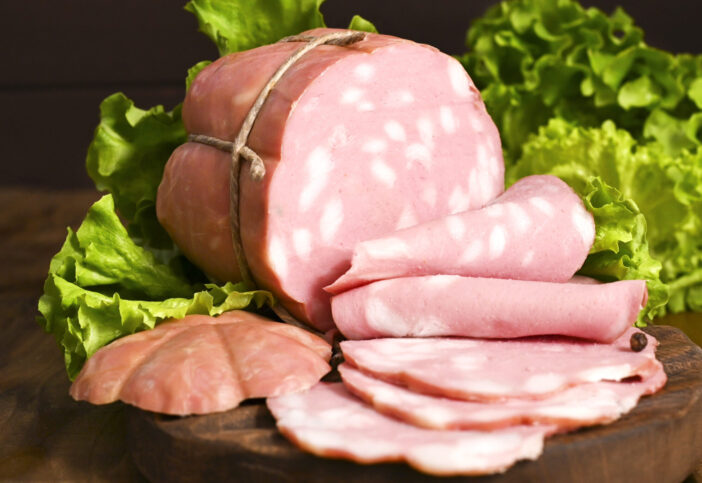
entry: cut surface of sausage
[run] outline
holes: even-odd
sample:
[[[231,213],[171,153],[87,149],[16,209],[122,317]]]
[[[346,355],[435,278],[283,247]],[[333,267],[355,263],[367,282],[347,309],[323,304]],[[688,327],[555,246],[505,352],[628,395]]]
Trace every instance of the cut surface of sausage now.
[[[647,299],[646,283],[642,280],[629,280],[610,283],[586,283],[579,281],[560,283],[465,277],[450,275],[433,275],[383,280],[353,289],[333,297],[332,302],[333,317],[339,330],[349,339],[364,339],[380,337],[416,337],[459,336],[493,338],[512,338],[537,335],[564,335],[606,342],[614,340],[636,321],[637,316]]]
[[[557,282],[566,282],[581,268],[594,241],[595,227],[592,215],[587,211],[578,195],[564,182],[555,176],[536,175],[521,179],[500,196],[481,209],[450,215],[402,230],[377,239],[360,242],[354,249],[351,269],[331,285],[325,288],[328,292],[336,294],[373,281],[399,277],[444,274],[478,277]],[[387,249],[396,245],[396,251]]]
[[[346,391],[342,383],[319,383],[306,392],[267,399],[267,405],[276,419],[279,430],[296,445],[307,451],[320,456],[346,459],[365,464],[383,462],[404,461],[420,471],[437,475],[473,475],[502,472],[520,459],[536,459],[542,451],[544,436],[554,429],[549,426],[517,426],[491,431],[444,431],[419,428],[382,415]]]
[[[262,106],[247,145],[262,157],[267,172],[261,183],[250,180],[245,162],[240,177],[239,215],[244,252],[256,282],[273,292],[293,316],[323,331],[333,327],[328,294],[322,289],[349,268],[352,251],[357,242],[445,215],[482,207],[504,191],[504,169],[499,136],[473,83],[457,61],[431,47],[388,36],[369,34],[366,39],[347,47],[322,45],[300,59],[283,77]],[[156,203],[159,220],[178,245],[195,264],[217,280],[235,280],[240,277],[232,249],[229,228],[229,154],[208,146],[187,143],[176,149],[167,165]],[[204,69],[194,81],[184,101],[183,118],[187,131],[232,141],[261,87],[300,44],[295,42],[276,44],[223,57]],[[317,36],[334,30],[321,28],[307,33]]]
[[[174,415],[203,414],[227,410],[237,406],[244,399],[284,394],[305,389],[316,383],[331,367],[327,364],[332,350],[325,341],[301,329],[272,321],[243,311],[231,311],[216,317],[190,315],[181,320],[164,323],[151,330],[130,335],[102,348],[88,360],[71,387],[70,394],[75,400],[84,400],[96,404],[104,404],[120,400],[146,410]]]
[[[346,361],[365,373],[386,381],[408,387],[417,392],[468,400],[491,401],[517,397],[539,399],[579,384],[602,381],[617,381],[636,376],[645,378],[656,372],[660,364],[655,358],[656,339],[646,334],[648,345],[639,353],[630,349],[630,337],[640,331],[632,327],[611,344],[605,344],[585,341],[581,339],[551,336],[504,340],[432,338],[381,339],[341,342],[341,347]]]
[[[557,426],[559,431],[567,431],[580,427],[612,422],[635,407],[641,396],[654,393],[664,385],[667,378],[662,366],[658,364],[655,372],[644,378],[629,381],[615,382],[606,381],[583,384],[571,387],[542,399],[529,399],[511,398],[504,401],[482,402],[436,397],[415,392],[398,385],[391,384],[363,373],[345,362],[337,368],[347,389],[382,413],[418,426],[434,429],[478,429],[487,430],[521,424],[552,424]]]

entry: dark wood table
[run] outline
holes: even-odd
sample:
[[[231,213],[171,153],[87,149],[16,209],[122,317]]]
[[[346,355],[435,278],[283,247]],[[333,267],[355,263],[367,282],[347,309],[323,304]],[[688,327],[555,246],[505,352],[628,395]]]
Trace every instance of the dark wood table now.
[[[64,369],[61,352],[52,336],[45,334],[35,321],[37,301],[41,293],[50,258],[58,251],[65,237],[67,226],[77,227],[90,204],[100,196],[94,191],[55,192],[0,188],[0,269],[0,306],[2,310],[0,340],[0,481],[7,481],[85,481],[144,481],[131,459],[125,442],[126,428],[125,406],[119,403],[103,406],[94,406],[73,401],[68,394],[69,383]],[[664,323],[684,327],[702,326],[702,314],[685,314],[666,319]],[[685,481],[702,483],[702,466]]]

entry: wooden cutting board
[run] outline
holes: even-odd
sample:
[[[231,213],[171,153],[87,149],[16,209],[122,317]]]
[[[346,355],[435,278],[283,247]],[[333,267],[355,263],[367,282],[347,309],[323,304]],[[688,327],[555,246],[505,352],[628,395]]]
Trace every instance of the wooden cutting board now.
[[[660,340],[657,355],[664,365],[668,378],[667,386],[657,394],[643,398],[635,409],[614,424],[585,429],[547,439],[543,454],[538,460],[519,463],[503,474],[484,477],[434,478],[420,473],[403,464],[360,465],[346,461],[319,458],[299,450],[277,432],[275,422],[262,401],[256,401],[223,413],[182,418],[163,416],[131,408],[128,415],[128,442],[134,462],[150,481],[182,481],[311,482],[464,481],[477,483],[548,482],[614,482],[659,483],[683,481],[702,459],[702,350],[677,329],[666,326],[653,326],[645,330]]]

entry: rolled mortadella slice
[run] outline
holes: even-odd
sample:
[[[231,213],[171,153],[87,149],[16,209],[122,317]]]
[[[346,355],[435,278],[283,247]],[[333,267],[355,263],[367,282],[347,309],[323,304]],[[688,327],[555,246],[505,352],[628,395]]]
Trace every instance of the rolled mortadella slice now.
[[[499,197],[484,208],[450,215],[398,231],[385,237],[361,242],[355,246],[351,269],[324,290],[336,294],[373,281],[399,277],[442,274],[556,282],[567,282],[582,265],[594,241],[595,227],[592,215],[587,211],[578,195],[564,182],[555,176],[537,175],[521,179]]]
[[[645,306],[647,299],[646,283],[642,280],[630,280],[599,284],[587,284],[580,282],[561,283],[465,277],[450,275],[399,278],[375,282],[332,297],[332,313],[338,329],[349,339],[365,339],[383,337],[417,337],[458,336],[488,338],[512,338],[550,334],[571,336],[605,342],[614,340],[636,321],[639,311]]]

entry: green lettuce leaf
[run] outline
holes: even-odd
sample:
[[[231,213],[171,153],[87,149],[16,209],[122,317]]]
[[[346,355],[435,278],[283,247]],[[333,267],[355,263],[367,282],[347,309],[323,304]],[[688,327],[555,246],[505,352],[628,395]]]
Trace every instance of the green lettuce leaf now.
[[[234,52],[251,49],[263,45],[273,43],[286,36],[294,35],[306,30],[325,26],[319,7],[324,0],[191,0],[184,8],[197,17],[200,31],[206,34],[217,46],[221,56]]]
[[[466,41],[469,51],[460,58],[483,95],[488,110],[500,130],[507,164],[511,164],[520,157],[522,144],[552,117],[559,117],[583,126],[595,127],[609,119],[628,131],[636,141],[657,140],[670,155],[700,144],[696,129],[702,121],[694,117],[702,104],[702,56],[674,55],[645,45],[642,31],[623,10],[618,9],[610,16],[595,8],[583,8],[576,0],[514,0],[500,3],[492,8],[468,30]]]
[[[553,174],[564,180],[583,196],[588,192],[592,177],[600,177],[604,183],[615,188],[644,215],[647,227],[646,234],[651,255],[662,263],[660,278],[670,289],[670,299],[665,308],[667,311],[702,310],[702,149],[698,148],[693,151],[684,150],[673,156],[658,142],[638,143],[626,130],[618,129],[610,120],[595,128],[580,127],[560,119],[553,119],[524,145],[522,157],[509,168],[506,175],[509,182],[531,174]],[[633,230],[640,229],[636,224],[624,221],[626,217],[623,211],[619,228],[630,230],[633,238],[637,236]],[[645,258],[632,257],[631,262],[641,263],[645,271]]]
[[[111,195],[106,195],[91,207],[84,221],[76,232],[70,230],[61,251],[51,260],[50,272],[44,286],[44,293],[39,301],[40,323],[46,331],[53,333],[63,349],[67,370],[73,380],[86,360],[98,349],[115,339],[142,330],[146,330],[167,319],[183,317],[191,313],[217,315],[225,311],[275,303],[272,295],[264,290],[246,291],[244,285],[228,283],[222,286],[194,283],[181,271],[161,262],[148,250],[136,244],[129,235],[117,216]]]
[[[581,195],[586,207],[594,216],[596,228],[595,242],[579,274],[605,281],[626,280],[647,280],[648,300],[646,307],[639,313],[638,324],[643,325],[662,313],[669,296],[669,289],[660,279],[661,264],[651,256],[646,236],[646,219],[633,201],[626,199],[615,189],[605,183],[599,177],[592,177],[588,181]]]
[[[365,19],[359,15],[354,15],[348,27],[349,29],[354,30],[363,31],[371,33],[378,33],[377,28],[369,21]]]
[[[186,133],[182,122],[180,105],[168,113],[161,105],[147,110],[138,109],[123,93],[116,93],[105,99],[100,106],[101,119],[89,148],[86,163],[88,173],[95,183],[98,190],[111,192],[121,217],[127,222],[130,234],[141,244],[147,247],[162,250],[173,250],[173,243],[156,218],[155,204],[157,189],[162,177],[165,165],[173,150],[186,140]]]

